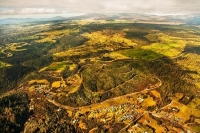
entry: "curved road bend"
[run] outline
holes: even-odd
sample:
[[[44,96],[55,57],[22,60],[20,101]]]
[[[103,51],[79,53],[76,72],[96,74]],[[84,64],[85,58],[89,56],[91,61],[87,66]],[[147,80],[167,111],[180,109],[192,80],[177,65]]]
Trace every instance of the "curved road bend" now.
[[[108,99],[100,103],[92,104],[87,106],[77,107],[73,107],[61,104],[53,100],[46,98],[48,102],[49,102],[59,107],[61,107],[65,109],[71,110],[75,110],[79,109],[88,108],[90,109],[92,106],[99,105],[105,102],[109,102],[121,99],[123,97],[125,97],[137,94],[141,92],[140,90],[140,92],[136,92],[124,95],[121,96]],[[149,91],[159,88],[161,85],[162,87],[162,81],[158,78],[156,77],[160,83],[158,86],[155,86],[149,89],[145,89],[141,91]]]

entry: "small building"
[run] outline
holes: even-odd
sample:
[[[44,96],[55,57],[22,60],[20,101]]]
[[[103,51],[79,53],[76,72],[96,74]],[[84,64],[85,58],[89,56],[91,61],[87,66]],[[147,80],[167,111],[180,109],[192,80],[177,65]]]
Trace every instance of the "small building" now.
[[[171,110],[172,111],[176,113],[177,113],[181,110],[175,107],[172,107]]]

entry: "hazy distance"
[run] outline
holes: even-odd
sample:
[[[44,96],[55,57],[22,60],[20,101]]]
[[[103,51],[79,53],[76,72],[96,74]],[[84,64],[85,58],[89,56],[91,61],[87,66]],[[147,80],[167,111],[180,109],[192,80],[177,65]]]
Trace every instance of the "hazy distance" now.
[[[102,1],[96,0],[58,0],[54,1],[46,0],[36,0],[32,1],[22,0],[0,0],[0,14],[2,15],[31,14],[56,14],[79,13],[146,13],[160,15],[173,15],[198,14],[200,11],[200,1],[198,0],[164,0],[166,1],[158,0],[104,0],[100,0]]]

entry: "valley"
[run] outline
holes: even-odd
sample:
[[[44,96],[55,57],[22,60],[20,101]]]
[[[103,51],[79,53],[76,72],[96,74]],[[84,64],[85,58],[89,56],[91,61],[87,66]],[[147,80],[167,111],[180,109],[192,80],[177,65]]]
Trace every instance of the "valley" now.
[[[171,132],[172,133],[191,132],[198,133],[200,130],[200,69],[199,65],[200,57],[200,40],[199,27],[195,25],[190,25],[176,22],[172,23],[167,22],[159,23],[149,23],[137,22],[129,20],[116,20],[114,21],[89,19],[91,20],[66,20],[50,22],[43,22],[11,25],[9,29],[7,25],[3,25],[0,29],[3,33],[0,37],[0,97],[1,113],[0,120],[1,132],[27,132],[31,133],[42,132],[52,132],[56,133],[67,132],[86,132],[91,133],[106,132],[113,133],[117,132],[122,133],[142,133],[146,132],[151,133]]]

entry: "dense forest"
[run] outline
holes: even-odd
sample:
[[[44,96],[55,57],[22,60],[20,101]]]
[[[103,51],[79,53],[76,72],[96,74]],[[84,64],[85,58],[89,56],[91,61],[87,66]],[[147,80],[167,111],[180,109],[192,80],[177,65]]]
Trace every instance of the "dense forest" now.
[[[29,106],[28,108],[29,102],[28,95],[25,93],[17,93],[15,94],[11,94],[13,95],[6,96],[0,99],[0,104],[1,108],[0,110],[1,114],[0,119],[0,128],[1,126],[0,132],[5,133],[14,133],[21,132],[23,129],[24,125],[27,120],[29,116]]]

